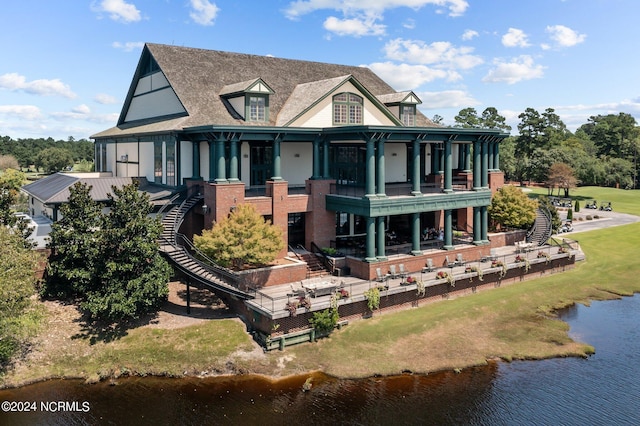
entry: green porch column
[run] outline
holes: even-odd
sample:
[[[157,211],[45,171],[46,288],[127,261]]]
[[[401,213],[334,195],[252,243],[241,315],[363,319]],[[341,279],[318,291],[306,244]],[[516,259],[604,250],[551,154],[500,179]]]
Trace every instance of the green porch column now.
[[[375,253],[375,218],[367,217],[366,248],[365,261],[369,262],[373,262],[377,261]]]
[[[412,178],[412,195],[422,195],[421,190],[420,183],[421,185],[420,172],[421,168],[420,165],[421,161],[420,150],[420,139],[415,139],[412,143],[412,165],[413,169]]]
[[[453,250],[453,241],[452,218],[452,210],[444,210],[444,244],[443,248],[446,250]]]
[[[375,170],[374,143],[373,139],[369,138],[366,142],[366,190],[365,197],[375,197]]]
[[[198,141],[193,141],[192,144],[192,150],[193,154],[192,156],[193,174],[192,178],[197,179],[201,178],[200,167],[200,142]]]
[[[461,144],[457,144],[458,156],[458,164],[457,169],[460,170],[464,170],[465,164],[465,153],[464,146],[466,145],[459,143]]]
[[[452,143],[450,140],[446,140],[444,144],[444,192],[447,193],[453,192],[452,187],[452,167],[453,169],[452,160],[452,155],[451,151],[452,147]]]
[[[311,179],[319,179],[321,175],[320,168],[320,141],[319,137],[313,140],[313,146],[312,173]]]
[[[281,141],[279,137],[276,137],[273,142],[273,174],[271,180],[275,181],[279,181],[283,180],[281,176]]]
[[[208,141],[209,153],[209,182],[213,182],[216,176],[216,157],[215,142],[211,141]]]
[[[499,154],[500,150],[499,147],[499,143],[496,141],[494,144],[494,169],[497,171],[501,170],[500,169],[500,164],[499,159],[500,155]]]
[[[481,189],[481,148],[480,146],[481,144],[479,140],[475,140],[473,144],[473,190],[477,190]]]
[[[482,160],[481,167],[481,185],[483,189],[488,189],[488,149],[489,151],[488,141],[481,144],[482,157],[481,162]]]
[[[384,149],[385,139],[381,137],[377,142],[376,165],[377,173],[377,194],[380,198],[386,196],[385,181],[385,160]]]
[[[422,254],[421,247],[421,234],[420,213],[412,213],[412,249],[411,254],[418,255]]]
[[[489,243],[488,236],[488,211],[487,206],[482,206],[481,209],[481,213],[482,227],[481,225],[482,233],[481,238],[483,243]]]
[[[226,164],[225,151],[224,140],[218,139],[216,142],[216,155],[217,159],[216,164],[216,170],[217,172],[215,182],[218,183],[227,183],[226,174]]]
[[[323,159],[322,176],[325,180],[330,178],[329,163],[330,163],[329,150],[330,145],[329,140],[325,139],[323,141]]]
[[[463,145],[464,149],[464,171],[467,172],[471,171],[471,144],[467,144],[469,143]]]
[[[387,259],[385,251],[385,222],[384,217],[376,217],[377,225],[377,232],[376,236],[377,242],[377,260],[385,260]]]
[[[481,211],[480,207],[473,207],[473,242],[476,246],[482,244],[482,232]]]
[[[230,153],[229,176],[229,182],[235,182],[239,181],[238,176],[238,139],[234,137],[231,139],[230,146]]]

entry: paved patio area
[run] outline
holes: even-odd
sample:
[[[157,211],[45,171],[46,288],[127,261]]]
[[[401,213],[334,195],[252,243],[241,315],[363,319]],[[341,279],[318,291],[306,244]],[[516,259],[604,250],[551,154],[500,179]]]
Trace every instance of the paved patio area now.
[[[302,282],[295,282],[281,285],[266,287],[257,292],[255,299],[246,302],[254,308],[275,319],[289,316],[289,312],[285,309],[287,302],[296,300],[300,297],[307,297],[311,303],[311,312],[330,308],[331,294],[315,296],[310,292],[304,289]],[[416,291],[416,285],[406,284],[406,280],[402,277],[387,277],[384,281],[372,280],[364,280],[350,276],[339,277],[327,275],[314,280],[334,286],[336,290],[343,289],[347,291],[349,295],[347,304],[364,300],[364,293],[374,287],[385,286],[384,294],[391,294],[409,291]],[[446,271],[458,279],[465,278],[465,267],[477,267],[483,271],[493,269],[491,260],[474,259],[460,264],[445,266],[437,266],[431,271],[407,271],[409,276],[421,281],[427,286],[440,282],[436,277],[439,271]],[[501,261],[506,265],[514,264],[516,256],[523,256],[533,263],[539,261],[538,252],[542,251],[552,256],[558,254],[559,246],[548,246],[533,247],[524,252],[515,246],[507,246],[494,249],[495,259]],[[583,255],[577,243],[572,240],[572,253],[578,260]],[[393,257],[397,260],[398,264],[402,263],[402,258],[411,255],[398,255]],[[451,258],[455,258],[455,253]]]

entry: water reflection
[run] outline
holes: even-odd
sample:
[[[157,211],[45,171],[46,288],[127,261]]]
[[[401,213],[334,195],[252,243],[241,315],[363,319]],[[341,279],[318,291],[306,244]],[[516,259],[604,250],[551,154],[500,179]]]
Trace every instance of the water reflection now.
[[[640,319],[640,297],[615,301],[594,303],[591,307],[577,306],[562,313],[570,323],[572,337],[596,346],[596,354],[588,359],[567,358],[542,361],[502,363],[467,370],[459,374],[448,372],[422,376],[404,376],[358,380],[338,380],[322,375],[313,375],[313,387],[308,393],[301,390],[306,377],[294,377],[275,383],[260,377],[238,377],[199,379],[135,378],[119,380],[115,386],[105,383],[86,385],[80,381],[50,381],[12,390],[0,391],[0,401],[89,401],[90,412],[22,413],[0,413],[0,425],[65,424],[233,424],[288,425],[294,423],[313,425],[337,424],[346,425],[495,425],[530,424],[540,425],[575,424],[639,424],[640,385],[637,379],[640,372],[640,332],[637,326]]]

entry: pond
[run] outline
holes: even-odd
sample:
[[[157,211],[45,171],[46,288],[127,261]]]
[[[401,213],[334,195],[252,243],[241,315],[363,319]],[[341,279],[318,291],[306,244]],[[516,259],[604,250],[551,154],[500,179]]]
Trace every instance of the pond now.
[[[542,425],[575,424],[640,425],[640,380],[640,329],[640,296],[614,301],[594,302],[591,307],[577,306],[563,312],[563,317],[571,326],[571,337],[596,346],[596,354],[587,359],[572,358],[506,363],[492,363],[488,366],[469,369],[459,373],[447,372],[423,376],[410,375],[359,380],[340,380],[321,375],[314,376],[311,391],[303,391],[304,377],[289,378],[275,384],[264,378],[250,376],[200,379],[137,378],[119,379],[116,385],[109,383],[86,385],[80,381],[50,381],[14,389],[0,391],[0,402],[7,401],[24,410],[27,402],[35,409],[28,413],[0,412],[0,425],[65,424],[238,424],[285,425],[295,422],[313,425],[335,424],[354,425],[498,425],[529,424]]]

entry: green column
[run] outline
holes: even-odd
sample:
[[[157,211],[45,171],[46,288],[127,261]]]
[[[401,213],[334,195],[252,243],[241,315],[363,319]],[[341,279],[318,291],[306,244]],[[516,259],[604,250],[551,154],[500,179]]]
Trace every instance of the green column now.
[[[481,207],[473,207],[473,242],[476,246],[482,244],[482,232],[481,211]]]
[[[238,176],[238,142],[237,138],[233,138],[230,143],[230,152],[229,175],[229,182],[235,182],[239,181]]]
[[[325,180],[330,178],[329,165],[330,161],[329,154],[329,146],[330,148],[329,140],[325,139],[323,142],[323,159],[322,176]]]
[[[200,173],[200,143],[199,141],[195,141],[193,142],[192,143],[192,148],[193,156],[192,160],[193,166],[193,176],[191,176],[195,179],[201,178]]]
[[[421,161],[420,150],[420,139],[414,139],[412,145],[412,165],[413,169],[412,178],[412,195],[421,195],[421,191],[420,182],[421,184],[420,173],[421,168],[420,165]]]
[[[385,161],[384,146],[385,142],[384,138],[380,138],[377,142],[377,163],[376,167],[377,171],[377,195],[381,197],[386,196],[385,187]]]
[[[375,168],[374,143],[372,139],[368,139],[366,142],[366,190],[365,197],[371,197],[375,196]]]
[[[446,140],[444,144],[444,192],[448,193],[453,191],[452,188],[452,152],[451,154],[452,143],[450,140]]]
[[[365,261],[369,262],[373,262],[377,261],[375,253],[375,218],[368,217],[367,219],[366,246],[365,251],[366,249],[365,256],[366,256]]]
[[[321,174],[320,169],[320,139],[316,138],[313,142],[312,165],[312,174],[311,179],[319,179]]]
[[[452,210],[444,210],[444,244],[443,248],[446,250],[453,250],[453,241],[452,218]]]
[[[422,254],[421,247],[421,234],[420,213],[412,213],[412,250],[411,254],[418,255]]]
[[[499,159],[500,155],[499,143],[496,141],[494,144],[494,169],[497,171],[501,170],[500,169],[500,164]]]
[[[481,238],[483,243],[489,243],[488,236],[488,211],[487,206],[482,206],[481,209],[481,215],[482,227],[481,225],[482,233]]]
[[[489,143],[485,142],[481,144],[482,157],[481,162],[482,160],[481,167],[481,185],[483,189],[488,189],[488,144]]]
[[[216,142],[216,158],[217,156],[216,166],[217,176],[215,180],[216,183],[227,183],[226,174],[226,164],[225,151],[224,140],[218,139]]]
[[[473,144],[473,189],[477,190],[481,189],[481,152],[480,141],[476,140]]]
[[[468,144],[468,143],[463,145],[464,149],[464,160],[465,158],[464,165],[464,171],[468,172],[471,171],[471,144]]]
[[[273,142],[273,174],[271,179],[275,181],[279,181],[283,180],[281,176],[281,142],[280,138],[276,137]]]
[[[385,222],[384,217],[376,217],[377,225],[377,232],[376,236],[377,241],[376,246],[377,244],[377,260],[386,260],[385,245]]]
[[[466,145],[459,143],[461,144],[457,144],[458,158],[458,162],[457,169],[460,170],[464,170],[465,164],[465,153],[464,146]]]
[[[208,141],[209,149],[209,182],[213,182],[216,176],[216,167],[215,142],[211,141]]]

